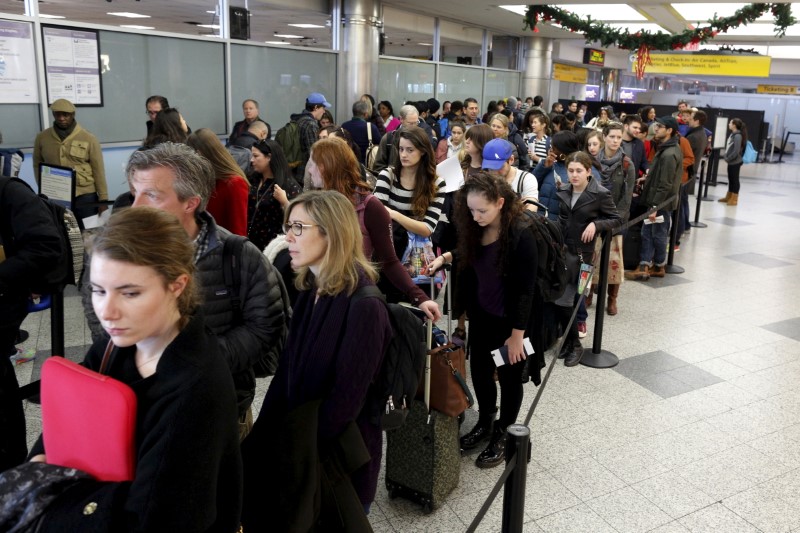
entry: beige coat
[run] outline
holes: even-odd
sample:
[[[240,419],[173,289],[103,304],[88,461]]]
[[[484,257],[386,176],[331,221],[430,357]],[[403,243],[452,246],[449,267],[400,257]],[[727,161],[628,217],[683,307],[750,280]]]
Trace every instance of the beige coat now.
[[[75,169],[77,175],[76,196],[97,192],[99,201],[108,200],[108,191],[106,182],[102,152],[97,138],[77,123],[73,132],[62,141],[52,127],[40,132],[37,136],[34,144],[33,161],[33,167],[38,183],[39,177],[39,163],[45,163],[67,167]]]

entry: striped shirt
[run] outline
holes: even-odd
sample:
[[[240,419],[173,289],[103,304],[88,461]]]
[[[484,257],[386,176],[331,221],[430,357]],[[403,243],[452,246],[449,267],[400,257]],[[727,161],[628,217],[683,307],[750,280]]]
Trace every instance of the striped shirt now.
[[[547,152],[548,136],[545,135],[541,140],[537,139],[534,135],[529,143],[533,144],[533,151],[535,155],[539,158],[547,158]]]
[[[408,190],[402,187],[399,178],[395,178],[391,169],[385,169],[379,173],[374,194],[384,205],[395,210],[408,217],[418,220],[420,218],[414,215],[412,210],[413,190]],[[445,195],[444,191],[445,185],[444,178],[436,176],[436,197],[428,206],[424,219],[422,220],[432,233],[441,217]]]

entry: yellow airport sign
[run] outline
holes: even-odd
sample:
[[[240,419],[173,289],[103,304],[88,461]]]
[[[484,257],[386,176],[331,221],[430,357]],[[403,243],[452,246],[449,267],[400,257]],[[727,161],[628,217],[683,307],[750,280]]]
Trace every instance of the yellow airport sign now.
[[[744,56],[697,54],[665,54],[651,53],[650,58],[653,64],[646,67],[647,74],[672,74],[718,76],[757,77],[768,77],[770,72],[771,58],[767,56]]]
[[[553,63],[553,78],[557,80],[566,82],[586,84],[588,80],[588,69],[584,68],[571,66],[558,63]]]
[[[794,95],[800,95],[800,87],[796,86],[772,85],[763,85],[759,84],[757,87],[757,93],[764,94]]]

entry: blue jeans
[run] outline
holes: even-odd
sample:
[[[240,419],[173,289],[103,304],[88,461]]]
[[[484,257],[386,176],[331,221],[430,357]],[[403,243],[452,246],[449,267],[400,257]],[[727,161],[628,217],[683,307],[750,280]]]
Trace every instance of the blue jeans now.
[[[665,210],[658,210],[656,216],[663,216],[664,223],[643,224],[641,232],[641,241],[640,264],[656,265],[661,266],[666,264],[666,249],[670,225],[671,213]]]

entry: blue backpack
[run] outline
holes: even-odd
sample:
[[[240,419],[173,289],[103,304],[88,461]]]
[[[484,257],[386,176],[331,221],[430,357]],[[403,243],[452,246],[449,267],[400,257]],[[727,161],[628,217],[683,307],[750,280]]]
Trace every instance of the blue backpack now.
[[[758,156],[758,152],[754,148],[751,142],[748,140],[745,147],[744,151],[742,155],[742,160],[744,164],[748,164],[757,162]]]

